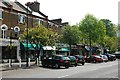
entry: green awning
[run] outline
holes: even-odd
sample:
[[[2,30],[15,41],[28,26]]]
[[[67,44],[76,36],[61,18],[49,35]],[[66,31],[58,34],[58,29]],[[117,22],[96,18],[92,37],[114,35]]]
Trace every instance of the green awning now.
[[[25,43],[22,43],[21,45],[21,49],[24,50],[26,50],[27,49],[27,45],[28,45],[28,50],[33,50],[40,49],[40,45],[38,43],[38,49],[36,44],[32,44],[28,43],[29,44]]]
[[[64,51],[68,52],[69,51],[68,48],[62,48],[58,51]]]

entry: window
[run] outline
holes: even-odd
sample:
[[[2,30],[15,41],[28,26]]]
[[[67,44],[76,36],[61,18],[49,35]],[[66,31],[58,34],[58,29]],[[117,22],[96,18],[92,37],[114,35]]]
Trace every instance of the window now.
[[[3,10],[0,9],[0,19],[3,19]]]
[[[21,14],[19,14],[18,17],[18,23],[25,23],[25,15]]]

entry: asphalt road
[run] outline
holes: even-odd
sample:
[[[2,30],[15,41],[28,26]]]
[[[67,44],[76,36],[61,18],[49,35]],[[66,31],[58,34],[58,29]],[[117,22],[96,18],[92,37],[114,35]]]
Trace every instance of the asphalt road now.
[[[61,67],[61,69],[57,69],[47,68],[39,67],[27,69],[21,69],[17,70],[5,71],[2,72],[2,77],[5,78],[118,78],[118,60],[114,61],[105,63],[87,63],[83,66],[71,67],[68,69],[63,68],[65,67]]]

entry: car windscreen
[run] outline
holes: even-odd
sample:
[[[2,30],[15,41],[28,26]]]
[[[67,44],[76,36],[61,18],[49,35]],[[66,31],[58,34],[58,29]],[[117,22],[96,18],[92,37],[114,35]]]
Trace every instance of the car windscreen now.
[[[76,60],[77,59],[73,56],[68,57],[72,60]]]
[[[97,58],[102,58],[99,56],[94,56]]]
[[[71,60],[67,57],[62,57],[63,60]]]
[[[79,59],[85,58],[82,56],[78,56],[78,60]]]

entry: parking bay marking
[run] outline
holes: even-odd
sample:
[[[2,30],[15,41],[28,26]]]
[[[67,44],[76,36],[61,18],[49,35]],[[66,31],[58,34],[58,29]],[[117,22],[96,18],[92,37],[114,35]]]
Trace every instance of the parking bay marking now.
[[[68,76],[70,75],[66,75],[62,76],[57,78],[63,78]]]

